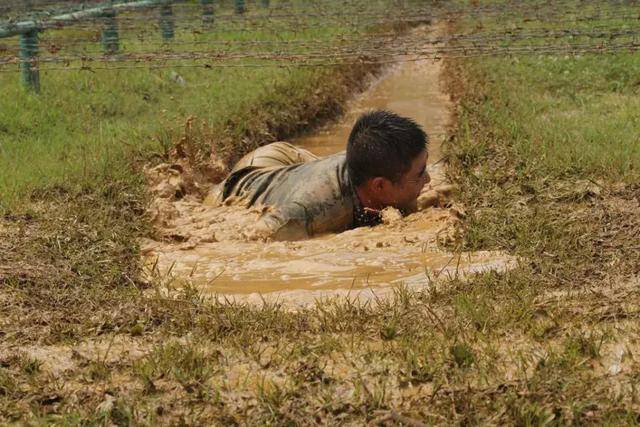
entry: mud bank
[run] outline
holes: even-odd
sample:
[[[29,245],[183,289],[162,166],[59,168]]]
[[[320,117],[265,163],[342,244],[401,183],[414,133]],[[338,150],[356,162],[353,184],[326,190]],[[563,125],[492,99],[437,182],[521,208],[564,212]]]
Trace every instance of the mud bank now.
[[[291,141],[321,156],[344,150],[348,134],[357,116],[366,110],[384,108],[415,119],[430,135],[429,171],[433,180],[425,188],[421,197],[422,210],[405,218],[391,215],[384,224],[371,228],[362,228],[297,242],[265,242],[252,239],[250,229],[261,212],[231,206],[215,207],[197,197],[189,196],[166,204],[157,225],[165,236],[171,236],[173,241],[147,240],[142,245],[149,274],[166,282],[190,281],[207,294],[229,299],[260,302],[263,298],[280,300],[292,305],[305,305],[319,298],[344,295],[367,299],[392,293],[398,284],[420,289],[436,279],[492,269],[503,270],[514,264],[514,260],[500,253],[484,252],[455,254],[439,251],[439,243],[453,232],[461,212],[445,200],[443,189],[447,183],[440,148],[451,120],[452,102],[441,86],[442,63],[406,57],[402,62],[388,68],[366,91],[349,102],[345,114],[337,121],[308,136]],[[416,37],[423,37],[433,30],[423,27],[412,31]]]

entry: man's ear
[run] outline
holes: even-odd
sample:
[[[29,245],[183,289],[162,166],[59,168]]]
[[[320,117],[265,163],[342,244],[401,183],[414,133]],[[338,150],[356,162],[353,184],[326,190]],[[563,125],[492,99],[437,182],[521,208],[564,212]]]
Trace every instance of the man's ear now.
[[[386,190],[388,185],[391,184],[389,180],[383,177],[375,177],[370,179],[370,188],[375,191],[378,192],[382,192]]]

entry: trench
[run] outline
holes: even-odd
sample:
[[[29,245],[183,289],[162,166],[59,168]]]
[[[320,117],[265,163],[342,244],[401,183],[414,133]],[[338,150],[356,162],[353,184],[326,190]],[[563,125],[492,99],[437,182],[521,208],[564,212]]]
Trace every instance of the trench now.
[[[503,270],[513,265],[515,260],[500,252],[481,252],[451,253],[441,250],[439,242],[452,232],[459,217],[455,208],[448,207],[439,199],[435,206],[430,206],[404,218],[393,217],[380,226],[359,228],[341,233],[296,242],[263,242],[247,238],[246,230],[258,216],[258,212],[230,206],[216,207],[208,202],[186,198],[171,205],[172,213],[163,225],[185,236],[182,242],[143,241],[143,253],[150,274],[170,282],[189,281],[203,293],[221,298],[253,302],[272,299],[301,306],[325,297],[340,296],[369,299],[391,294],[398,285],[420,290],[428,287],[433,281],[490,270]],[[391,66],[364,92],[350,101],[342,118],[308,135],[290,141],[320,156],[344,150],[350,129],[359,114],[370,109],[387,109],[416,120],[430,136],[428,167],[432,180],[425,188],[420,200],[434,196],[433,188],[441,188],[447,184],[441,147],[451,120],[452,102],[441,86],[442,63],[437,61],[407,59]],[[431,30],[422,28],[417,30],[418,37]]]

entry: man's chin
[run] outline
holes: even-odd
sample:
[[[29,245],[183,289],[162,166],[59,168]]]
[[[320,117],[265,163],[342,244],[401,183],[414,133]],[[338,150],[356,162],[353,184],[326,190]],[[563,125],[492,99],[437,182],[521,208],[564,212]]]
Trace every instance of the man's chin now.
[[[413,201],[412,202],[397,208],[405,216],[416,212],[417,210],[417,199]]]

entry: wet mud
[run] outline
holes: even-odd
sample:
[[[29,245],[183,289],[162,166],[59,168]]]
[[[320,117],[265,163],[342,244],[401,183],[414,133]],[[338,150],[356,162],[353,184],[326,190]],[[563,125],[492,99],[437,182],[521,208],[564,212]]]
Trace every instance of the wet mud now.
[[[344,150],[351,126],[361,113],[373,109],[387,109],[416,120],[430,134],[429,171],[433,180],[425,187],[419,201],[420,211],[404,218],[390,210],[383,224],[371,228],[365,227],[303,241],[279,242],[257,240],[250,230],[260,214],[259,209],[247,210],[237,206],[212,206],[208,199],[190,195],[177,200],[163,199],[154,204],[156,225],[164,239],[142,241],[143,256],[150,274],[175,282],[190,281],[205,293],[234,300],[261,302],[265,298],[302,306],[319,298],[344,295],[356,298],[374,298],[390,294],[399,284],[420,290],[437,279],[489,270],[503,270],[515,264],[514,259],[497,252],[449,253],[439,250],[439,241],[449,238],[462,212],[449,204],[454,189],[447,183],[440,148],[448,127],[451,123],[451,101],[440,85],[441,63],[430,60],[410,60],[393,65],[374,82],[369,89],[351,101],[344,116],[311,135],[290,141],[321,157]],[[162,186],[161,171],[151,169],[148,174],[151,185]],[[421,27],[415,34],[419,37],[431,30]]]

